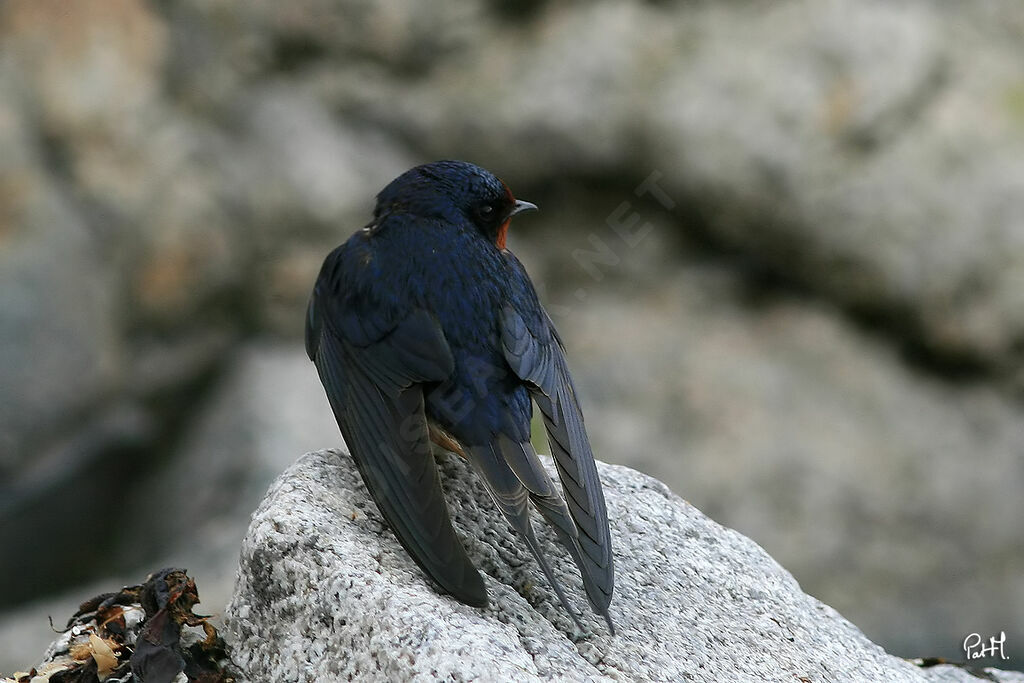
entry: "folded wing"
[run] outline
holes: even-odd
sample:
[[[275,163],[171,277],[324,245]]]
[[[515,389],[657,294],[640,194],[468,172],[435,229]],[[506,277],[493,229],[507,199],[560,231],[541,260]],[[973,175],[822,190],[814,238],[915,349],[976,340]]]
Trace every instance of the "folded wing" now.
[[[464,603],[480,607],[487,605],[487,591],[482,578],[471,562],[453,528],[429,445],[421,383],[442,381],[450,375],[454,365],[450,349],[436,320],[425,311],[417,310],[396,321],[373,319],[327,308],[336,302],[324,302],[315,291],[306,316],[306,350],[315,364],[342,433],[370,493],[401,544],[422,569],[445,590]]]
[[[530,385],[533,398],[541,411],[564,494],[567,508],[578,534],[570,534],[563,514],[548,496],[538,495],[538,507],[563,538],[580,567],[588,597],[594,609],[611,623],[608,612],[614,586],[614,569],[605,500],[562,346],[549,319],[545,316],[531,328],[512,304],[506,304],[501,314],[501,336],[505,357],[513,371]]]

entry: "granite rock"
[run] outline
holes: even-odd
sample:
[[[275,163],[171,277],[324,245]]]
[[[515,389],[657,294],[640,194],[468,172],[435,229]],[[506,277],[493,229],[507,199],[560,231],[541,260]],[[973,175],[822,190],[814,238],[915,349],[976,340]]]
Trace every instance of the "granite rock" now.
[[[612,638],[598,619],[585,612],[583,633],[575,628],[521,544],[495,510],[466,462],[448,453],[439,463],[451,510],[470,556],[485,575],[492,600],[486,611],[468,607],[436,592],[390,533],[365,490],[350,457],[339,450],[308,453],[276,480],[254,517],[243,545],[234,595],[226,613],[226,634],[234,662],[255,678],[288,681],[389,679],[394,680],[799,680],[972,681],[971,674],[949,666],[924,669],[886,653],[831,608],[803,593],[794,578],[752,541],[710,520],[655,479],[621,466],[599,465],[607,496],[617,567],[617,585],[612,611],[619,633]],[[558,551],[551,533],[541,537],[557,576],[579,597],[581,589],[568,555]],[[1024,681],[1024,674],[989,671],[999,681]]]

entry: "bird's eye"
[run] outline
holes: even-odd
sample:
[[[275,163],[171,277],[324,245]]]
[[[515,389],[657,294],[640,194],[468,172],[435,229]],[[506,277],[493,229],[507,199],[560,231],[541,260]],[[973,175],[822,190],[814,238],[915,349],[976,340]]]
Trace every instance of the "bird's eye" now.
[[[481,218],[486,220],[492,218],[496,211],[494,206],[490,204],[482,204],[478,209],[478,214]]]

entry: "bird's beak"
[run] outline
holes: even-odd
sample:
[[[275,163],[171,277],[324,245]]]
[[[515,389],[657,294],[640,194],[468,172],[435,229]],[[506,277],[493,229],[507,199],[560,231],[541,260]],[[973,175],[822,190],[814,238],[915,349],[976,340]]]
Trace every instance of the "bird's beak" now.
[[[510,213],[509,212],[509,217],[513,216],[521,212],[538,210],[538,207],[534,204],[528,201],[516,200]]]

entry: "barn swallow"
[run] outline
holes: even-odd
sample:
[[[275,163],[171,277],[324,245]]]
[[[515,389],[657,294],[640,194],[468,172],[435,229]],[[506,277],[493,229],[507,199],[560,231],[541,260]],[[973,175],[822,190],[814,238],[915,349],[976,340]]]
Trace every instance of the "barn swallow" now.
[[[406,551],[443,590],[468,605],[486,607],[487,587],[453,528],[429,442],[466,457],[512,528],[524,539],[564,608],[581,624],[544,557],[530,521],[528,503],[532,501],[578,566],[589,603],[615,633],[609,610],[615,577],[605,501],[562,343],[522,264],[505,246],[511,217],[538,207],[515,198],[503,181],[480,167],[462,161],[440,161],[415,167],[394,180],[378,194],[372,222],[326,256],[307,309],[305,341],[350,452],[373,499]],[[530,441],[533,401],[541,411],[561,485],[561,493],[543,467]]]

